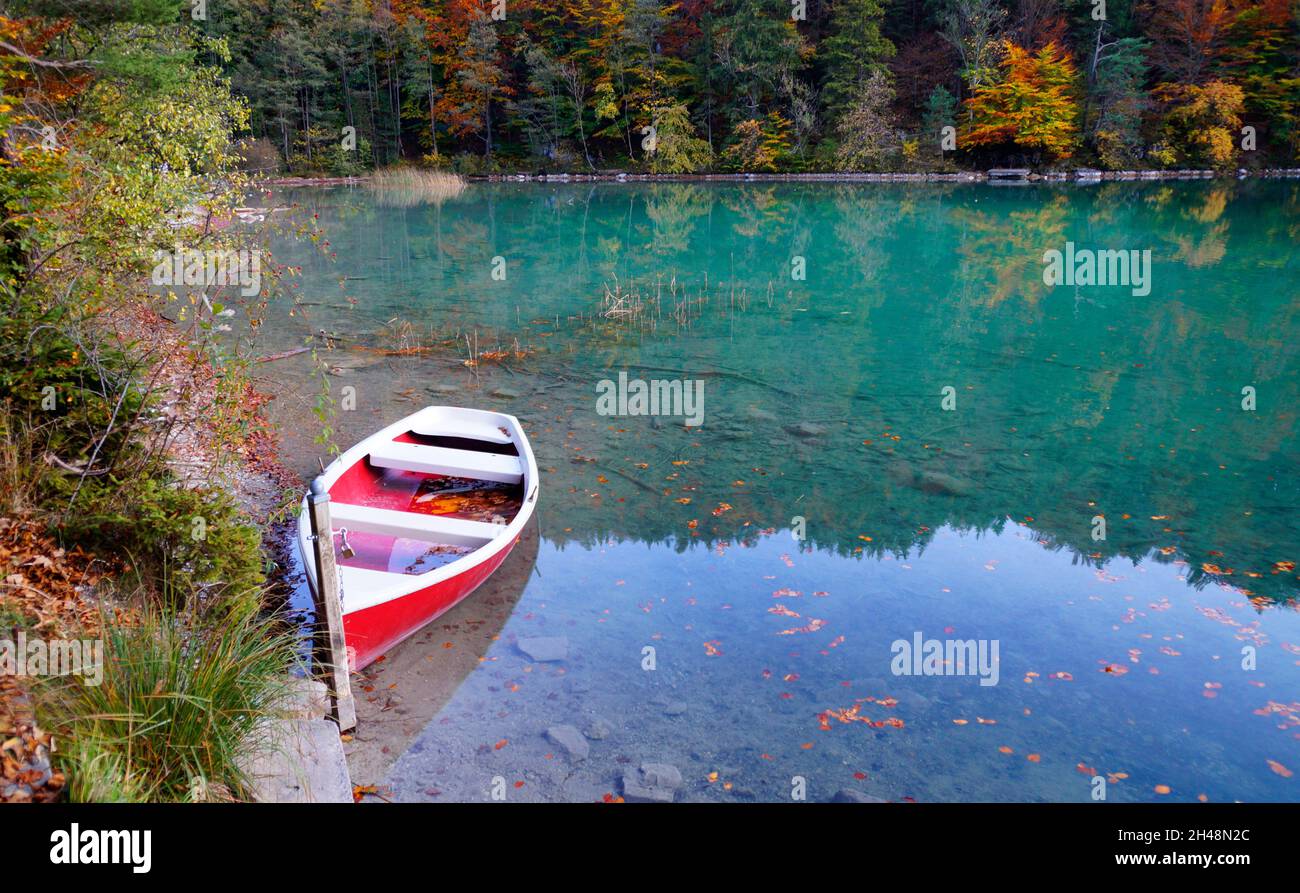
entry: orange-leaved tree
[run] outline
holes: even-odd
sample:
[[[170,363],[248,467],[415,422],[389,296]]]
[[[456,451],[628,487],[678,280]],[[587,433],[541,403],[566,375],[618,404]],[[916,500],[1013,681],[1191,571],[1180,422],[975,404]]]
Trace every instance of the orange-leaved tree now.
[[[493,107],[515,92],[510,86],[495,21],[490,14],[491,5],[483,0],[454,0],[449,5],[444,29],[434,34],[435,56],[443,65],[447,75],[447,82],[442,96],[435,105],[434,113],[440,116],[454,134],[478,136],[483,142],[485,159],[493,154]]]
[[[1077,71],[1070,53],[1052,42],[1032,53],[1010,41],[1005,41],[999,76],[980,85],[966,102],[970,121],[958,144],[963,148],[1014,144],[1026,149],[1045,152],[1057,158],[1068,158],[1078,142],[1079,106],[1077,92]]]

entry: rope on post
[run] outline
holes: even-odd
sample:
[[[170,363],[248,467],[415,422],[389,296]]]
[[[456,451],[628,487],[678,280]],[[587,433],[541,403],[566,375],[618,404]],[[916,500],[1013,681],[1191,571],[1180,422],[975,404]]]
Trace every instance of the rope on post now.
[[[326,643],[326,664],[327,682],[333,695],[334,715],[342,732],[356,727],[356,709],[350,686],[349,666],[343,624],[343,615],[338,572],[334,551],[329,506],[330,499],[321,477],[312,480],[308,502],[316,575],[316,605],[318,625],[323,618]]]

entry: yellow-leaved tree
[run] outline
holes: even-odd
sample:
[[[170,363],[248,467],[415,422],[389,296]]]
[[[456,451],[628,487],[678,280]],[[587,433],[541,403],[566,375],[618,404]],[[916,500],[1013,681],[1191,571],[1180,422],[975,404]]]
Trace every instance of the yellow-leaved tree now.
[[[1214,80],[1202,85],[1163,84],[1154,91],[1155,96],[1170,105],[1161,134],[1161,141],[1153,149],[1151,158],[1167,166],[1191,164],[1227,167],[1234,163],[1237,151],[1236,138],[1240,134],[1245,103],[1245,94],[1239,85],[1220,80]]]

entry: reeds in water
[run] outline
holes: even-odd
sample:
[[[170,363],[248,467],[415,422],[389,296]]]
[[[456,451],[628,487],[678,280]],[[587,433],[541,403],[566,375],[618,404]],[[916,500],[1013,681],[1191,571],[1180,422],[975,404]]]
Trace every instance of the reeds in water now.
[[[372,191],[378,204],[389,207],[412,207],[428,204],[439,204],[460,195],[466,188],[466,181],[457,174],[443,171],[428,170],[407,166],[394,166],[377,171],[368,179],[368,186]]]
[[[674,275],[665,283],[663,277],[657,277],[652,289],[648,287],[643,291],[634,279],[626,289],[615,275],[612,286],[608,281],[602,285],[604,291],[599,312],[600,317],[620,325],[655,331],[663,320],[674,322],[681,329],[689,328],[702,314],[704,305],[709,301],[707,284],[693,297],[687,287]]]

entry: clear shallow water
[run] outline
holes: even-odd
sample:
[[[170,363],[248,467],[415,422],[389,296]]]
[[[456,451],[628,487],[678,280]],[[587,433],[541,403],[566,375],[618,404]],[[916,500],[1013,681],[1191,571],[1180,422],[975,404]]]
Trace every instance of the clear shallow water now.
[[[484,799],[494,776],[507,780],[510,799],[595,799],[619,793],[623,769],[644,761],[673,763],[686,779],[677,799],[789,799],[792,776],[806,778],[810,800],[850,788],[895,800],[1086,800],[1093,774],[1112,775],[1108,799],[1300,800],[1300,642],[1296,611],[1297,510],[1297,186],[1278,182],[1008,188],[814,185],[476,186],[442,207],[381,208],[363,192],[304,192],[281,197],[313,206],[336,259],[285,243],[277,259],[303,267],[300,307],[274,306],[261,347],[279,350],[320,327],[351,338],[329,354],[331,388],[356,387],[357,409],[335,420],[341,446],[429,401],[509,410],[525,421],[544,473],[537,566],[497,642],[394,768],[389,783],[401,799]],[[625,370],[633,377],[704,378],[705,424],[686,430],[678,419],[598,416],[595,383]],[[1043,249],[1078,247],[1152,250],[1153,286],[1146,298],[1120,287],[1048,289],[1041,281]],[[923,637],[999,641],[999,679],[893,676],[890,643]],[[307,474],[315,463],[307,408],[316,392],[306,356],[273,365],[290,451]],[[556,723],[586,728],[595,716],[611,728],[575,766],[542,733]],[[603,293],[620,284],[659,298],[659,312],[620,322],[599,318]],[[568,661],[530,664],[516,638],[564,635]],[[511,356],[465,367],[471,345]],[[1257,411],[1242,411],[1242,387],[1257,388]],[[807,280],[790,279],[792,256],[805,257]],[[406,645],[439,654],[435,633]],[[1242,670],[1243,646],[1256,648],[1256,670]],[[687,307],[673,319],[672,277]],[[1094,516],[1107,518],[1106,540],[1093,540]],[[492,280],[493,257],[505,258],[506,281]],[[645,646],[656,648],[656,670],[641,669]],[[941,408],[944,386],[955,390],[956,410]],[[806,540],[789,534],[802,517]]]

